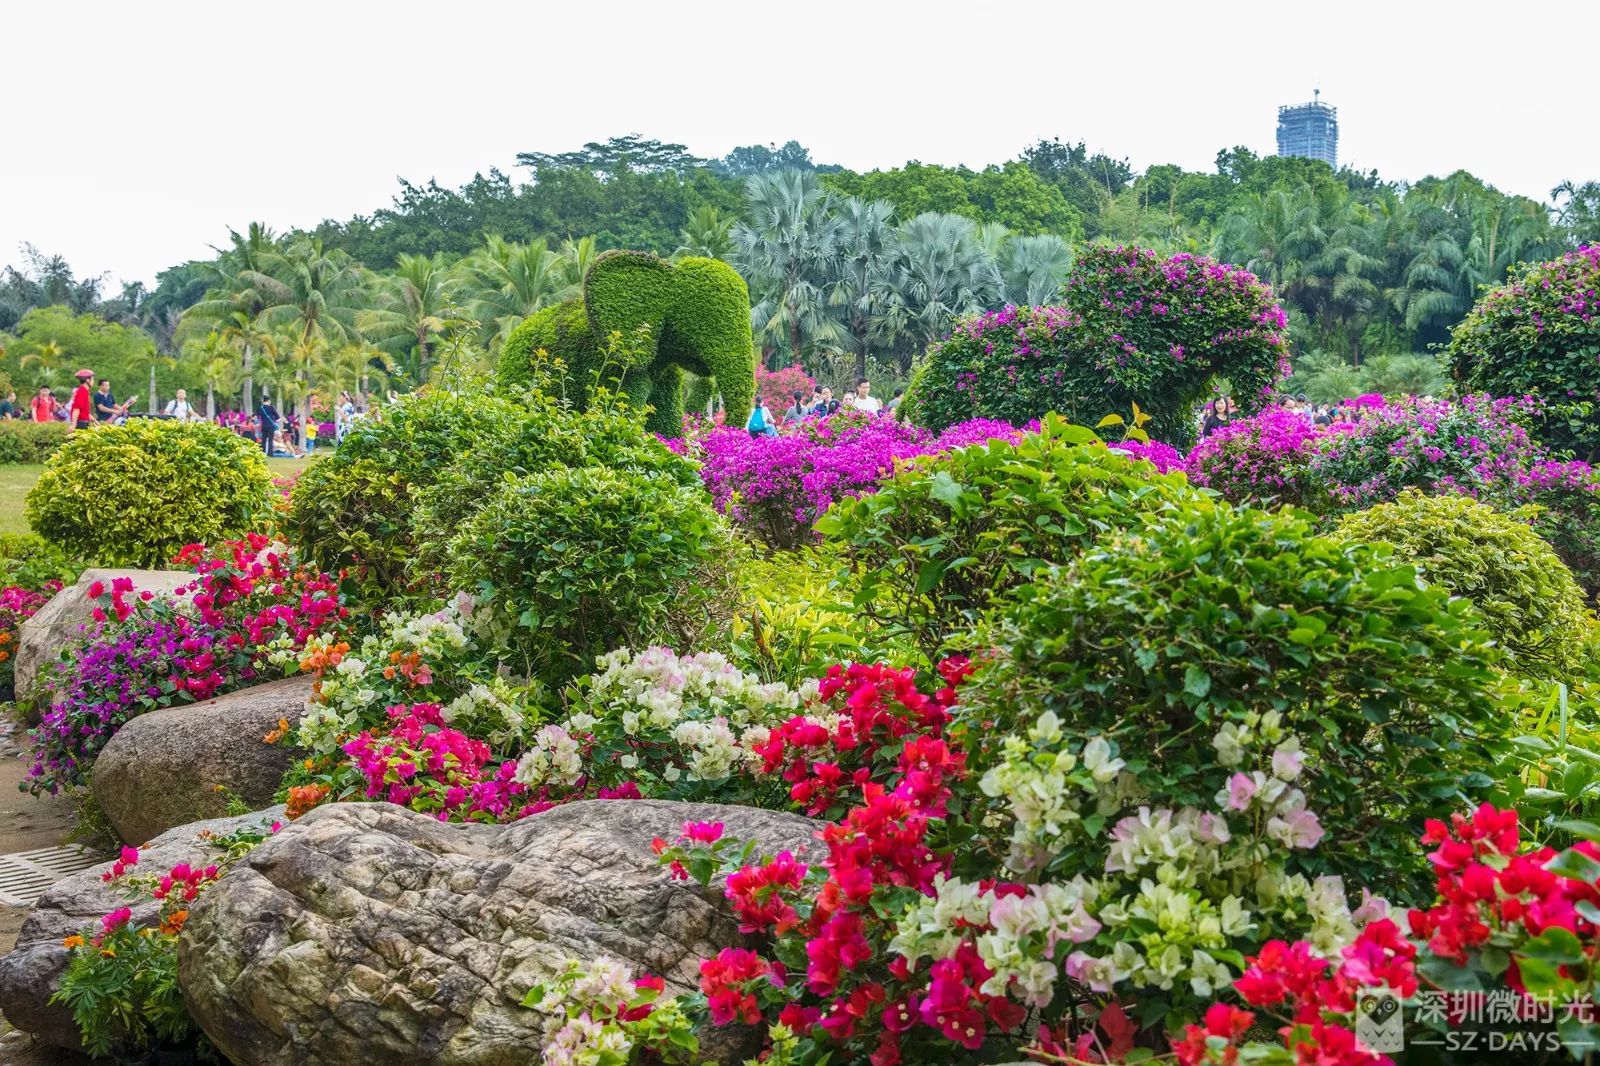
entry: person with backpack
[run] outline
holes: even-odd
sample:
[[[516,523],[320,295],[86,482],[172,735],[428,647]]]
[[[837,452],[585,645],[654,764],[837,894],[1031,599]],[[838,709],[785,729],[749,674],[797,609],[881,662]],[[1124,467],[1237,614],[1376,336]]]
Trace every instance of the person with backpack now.
[[[777,432],[769,410],[761,399],[757,398],[754,403],[750,416],[745,427],[753,439],[764,437],[777,437]]]

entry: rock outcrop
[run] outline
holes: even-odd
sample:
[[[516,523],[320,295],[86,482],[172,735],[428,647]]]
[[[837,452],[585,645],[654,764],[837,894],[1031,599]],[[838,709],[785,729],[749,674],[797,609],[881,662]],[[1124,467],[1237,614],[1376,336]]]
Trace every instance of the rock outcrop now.
[[[75,1051],[80,1047],[76,1028],[66,1007],[48,1003],[70,954],[62,943],[65,938],[97,928],[101,916],[131,903],[123,886],[104,883],[100,876],[112,866],[110,861],[60,880],[47,889],[24,921],[14,950],[0,958],[0,1011],[13,1026],[35,1035],[40,1042]],[[207,835],[220,836],[257,824],[268,825],[282,816],[281,806],[250,815],[206,821],[180,827],[159,836],[141,851],[140,870],[165,872],[178,863],[208,865],[216,861],[220,851],[207,842]],[[132,904],[134,923],[143,924],[153,921],[160,907],[152,900]]]
[[[142,714],[123,725],[97,756],[91,780],[93,792],[121,839],[137,845],[173,827],[225,814],[230,798],[240,799],[252,810],[271,804],[286,770],[306,754],[285,739],[269,744],[263,738],[282,723],[297,724],[312,693],[313,678],[300,676],[244,689],[195,704],[183,704]]]
[[[77,583],[62,590],[20,627],[14,670],[14,688],[19,698],[29,694],[41,671],[57,659],[62,645],[77,634],[84,623],[90,621],[95,602],[89,595],[89,589],[95,582],[102,582],[108,590],[115,579],[130,578],[136,591],[150,591],[158,595],[169,595],[179,587],[195,581],[195,574],[189,571],[125,569],[91,569],[83,572]]]
[[[504,826],[452,825],[383,803],[331,805],[316,809],[252,852],[193,906],[180,946],[180,981],[190,1012],[236,1066],[287,1066],[298,1063],[428,1066],[520,1066],[535,1059],[549,1019],[519,1004],[528,989],[564,969],[567,961],[609,956],[665,978],[669,996],[696,988],[700,960],[744,939],[720,891],[670,879],[651,852],[652,837],[674,839],[686,821],[721,821],[729,838],[757,840],[764,854],[786,849],[818,862],[817,823],[799,816],[750,808],[635,800],[573,802]],[[709,1032],[706,1053],[736,1063],[748,1050],[737,1045],[749,1036],[725,1029]]]

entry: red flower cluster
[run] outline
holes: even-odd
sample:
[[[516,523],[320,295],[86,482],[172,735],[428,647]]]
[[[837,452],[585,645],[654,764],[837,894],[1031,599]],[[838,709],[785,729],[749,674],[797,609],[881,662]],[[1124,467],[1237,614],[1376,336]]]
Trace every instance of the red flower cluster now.
[[[955,702],[955,685],[972,671],[965,658],[953,658],[940,663],[939,670],[947,685],[930,697],[916,687],[914,670],[881,664],[833,665],[819,685],[820,703],[841,717],[831,729],[800,715],[775,728],[766,744],[758,747],[765,773],[778,773],[792,785],[790,798],[810,815],[819,817],[835,806],[846,788],[860,789],[892,768],[876,759],[880,749],[912,737],[939,737],[950,718],[949,707]]]
[[[781,988],[787,980],[782,965],[761,959],[755,952],[740,948],[725,948],[714,957],[701,962],[700,988],[706,996],[713,1023],[718,1026],[738,1023],[752,1025],[760,1021],[760,1005],[754,990],[763,982]]]
[[[219,876],[219,868],[214,864],[207,867],[192,867],[184,862],[174,866],[168,874],[162,876],[157,886],[152,892],[152,898],[159,900],[165,899],[175,891],[179,891],[184,901],[193,902],[206,882],[215,881]]]
[[[1456,814],[1450,825],[1430,819],[1422,839],[1439,847],[1428,856],[1438,871],[1439,902],[1428,910],[1413,909],[1409,916],[1412,935],[1426,941],[1429,952],[1463,965],[1469,953],[1483,946],[1497,932],[1537,937],[1552,929],[1563,929],[1592,947],[1599,927],[1581,914],[1600,905],[1600,893],[1593,884],[1546,869],[1558,853],[1547,846],[1521,854],[1517,813],[1483,804],[1469,817]],[[1519,992],[1526,991],[1514,949],[1512,961],[1504,976],[1509,988]],[[1571,850],[1591,860],[1600,860],[1600,848],[1585,840]]]
[[[778,853],[773,859],[761,866],[746,865],[729,875],[726,884],[726,895],[741,923],[741,933],[769,932],[780,936],[799,926],[800,918],[788,896],[797,897],[804,890],[808,866],[795,860],[792,852],[786,850]]]
[[[137,865],[139,858],[139,851],[136,847],[124,846],[121,850],[118,858],[113,864],[110,870],[101,874],[102,881],[107,882],[120,878],[126,874],[129,868]]]

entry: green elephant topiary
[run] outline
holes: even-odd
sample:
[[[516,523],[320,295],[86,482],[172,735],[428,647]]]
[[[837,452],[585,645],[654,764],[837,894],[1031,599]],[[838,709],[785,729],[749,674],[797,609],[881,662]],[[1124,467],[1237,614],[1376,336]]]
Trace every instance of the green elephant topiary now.
[[[601,346],[613,331],[629,336],[645,325],[650,331],[655,349],[645,364],[625,371],[619,387],[634,403],[654,406],[646,427],[667,437],[681,434],[684,372],[714,380],[722,396],[729,424],[741,424],[748,416],[755,391],[749,296],[745,282],[731,266],[717,260],[693,256],[671,263],[648,253],[613,251],[598,256],[585,275],[582,295],[532,314],[511,333],[502,349],[497,375],[503,384],[527,384],[534,380],[538,352],[562,359],[569,375],[567,396],[581,406],[601,365]]]

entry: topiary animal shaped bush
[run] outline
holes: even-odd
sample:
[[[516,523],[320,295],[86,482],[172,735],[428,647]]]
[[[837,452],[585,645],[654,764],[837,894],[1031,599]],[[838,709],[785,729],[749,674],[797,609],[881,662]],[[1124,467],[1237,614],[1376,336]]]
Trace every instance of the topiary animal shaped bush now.
[[[582,407],[594,382],[617,386],[635,405],[651,404],[655,409],[646,425],[666,437],[680,435],[683,410],[683,376],[686,371],[700,378],[713,378],[723,398],[728,423],[741,424],[748,415],[755,390],[749,295],[744,281],[727,263],[697,256],[670,263],[648,253],[613,251],[598,256],[584,277],[582,295],[534,313],[513,331],[503,346],[497,375],[504,385],[524,385],[536,380],[539,360],[552,356],[565,364],[566,397]],[[606,372],[601,349],[610,333],[632,335],[647,326],[654,345],[643,364],[624,369],[618,381],[599,381]]]

